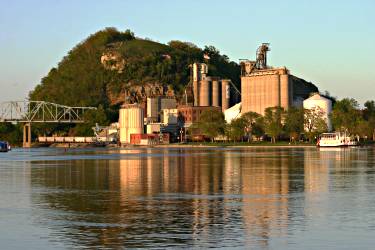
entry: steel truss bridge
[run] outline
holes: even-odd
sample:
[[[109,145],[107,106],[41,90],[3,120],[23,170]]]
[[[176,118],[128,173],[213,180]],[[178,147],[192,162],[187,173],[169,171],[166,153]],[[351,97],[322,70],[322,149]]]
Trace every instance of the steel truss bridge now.
[[[95,107],[71,107],[54,103],[42,101],[10,101],[0,103],[0,122],[10,122],[17,123],[15,122],[26,123],[83,123],[84,121],[83,114],[88,110],[95,110]]]
[[[96,110],[96,107],[71,107],[54,103],[42,101],[11,101],[0,103],[0,122],[24,123],[23,132],[23,147],[31,147],[31,123],[84,123],[84,115],[85,111],[90,110]]]

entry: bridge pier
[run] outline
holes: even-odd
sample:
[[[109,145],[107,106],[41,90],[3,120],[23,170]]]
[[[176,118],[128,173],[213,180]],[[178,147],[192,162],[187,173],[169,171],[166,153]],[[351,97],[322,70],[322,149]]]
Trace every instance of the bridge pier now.
[[[31,146],[31,123],[25,123],[23,127],[23,147],[26,148],[30,148]]]

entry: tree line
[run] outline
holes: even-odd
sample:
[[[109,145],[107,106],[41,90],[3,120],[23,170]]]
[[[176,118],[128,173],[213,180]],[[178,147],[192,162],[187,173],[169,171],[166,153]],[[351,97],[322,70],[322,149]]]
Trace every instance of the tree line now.
[[[236,142],[241,141],[246,141],[250,142],[254,139],[258,140],[268,138],[274,143],[278,140],[287,140],[295,142],[301,139],[305,139],[314,142],[320,133],[328,132],[328,126],[324,111],[318,107],[314,109],[307,109],[292,107],[286,110],[280,106],[265,108],[264,116],[254,112],[248,112],[241,115],[241,117],[233,119],[230,123],[225,123],[224,114],[220,111],[205,111],[201,114],[199,122],[195,123],[193,127],[199,129],[200,133],[209,138],[213,141],[220,136],[225,136],[228,140]],[[346,98],[335,102],[331,113],[329,117],[332,123],[333,131],[339,131],[358,136],[364,140],[375,140],[375,101],[368,101],[364,104],[364,108],[360,108],[357,100]]]

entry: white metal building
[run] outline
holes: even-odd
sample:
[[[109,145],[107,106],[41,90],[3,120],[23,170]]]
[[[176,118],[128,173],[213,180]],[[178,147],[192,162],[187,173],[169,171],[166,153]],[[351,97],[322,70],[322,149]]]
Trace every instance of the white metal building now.
[[[332,111],[332,101],[329,99],[324,97],[317,93],[303,101],[303,108],[306,109],[312,110],[321,109],[323,112],[323,116],[322,118],[326,121],[328,129],[328,131],[332,131],[332,126],[330,118],[330,115]]]

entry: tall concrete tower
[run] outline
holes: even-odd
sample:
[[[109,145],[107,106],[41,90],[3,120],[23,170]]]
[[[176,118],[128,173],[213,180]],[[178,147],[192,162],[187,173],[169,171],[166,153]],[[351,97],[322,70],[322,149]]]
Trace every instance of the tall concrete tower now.
[[[200,104],[200,91],[201,85],[200,87],[202,81],[206,81],[207,71],[208,73],[208,68],[206,64],[202,63],[195,63],[192,65],[193,71],[193,88],[194,102],[194,106],[200,106],[203,104]]]

